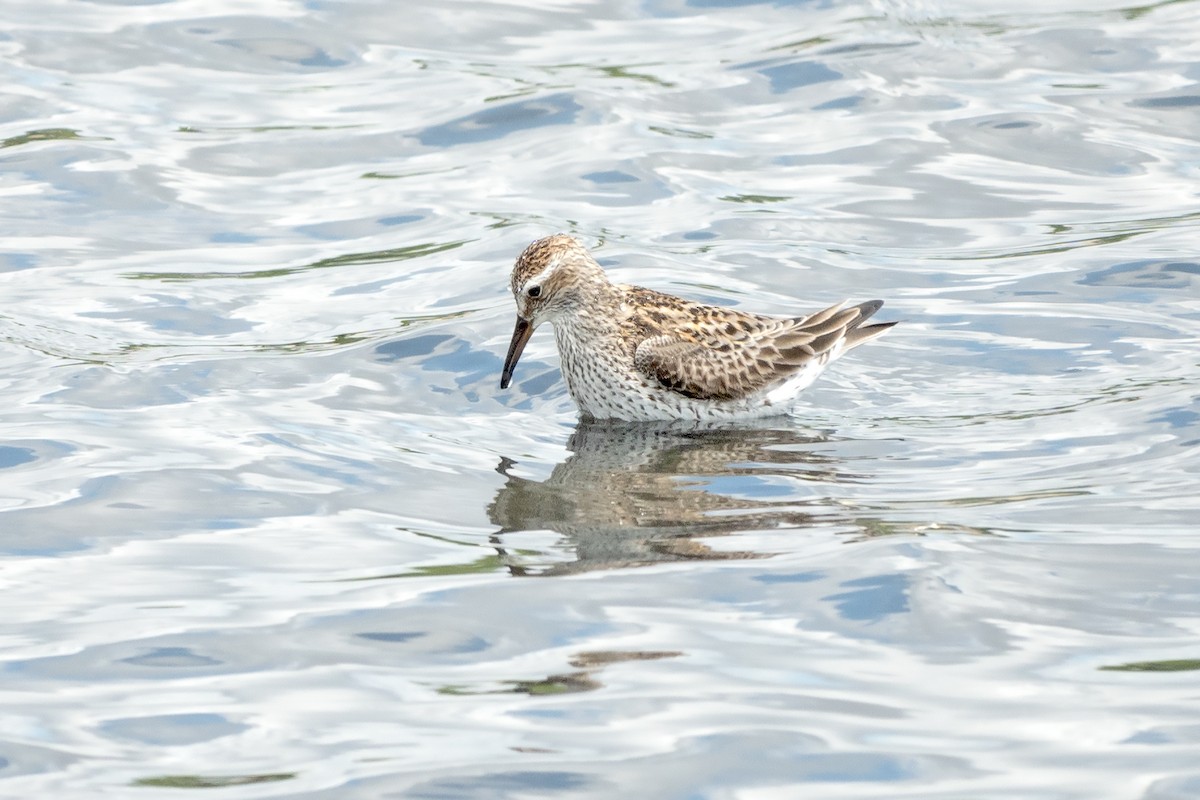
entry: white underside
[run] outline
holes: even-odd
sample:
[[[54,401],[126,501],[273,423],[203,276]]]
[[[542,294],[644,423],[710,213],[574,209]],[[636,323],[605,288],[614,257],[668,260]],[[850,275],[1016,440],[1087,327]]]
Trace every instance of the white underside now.
[[[739,400],[727,401],[690,398],[669,390],[638,373],[608,369],[593,356],[584,364],[576,361],[574,347],[560,338],[559,347],[563,360],[562,371],[570,394],[583,414],[599,419],[615,419],[633,421],[695,420],[700,421],[744,419],[786,414],[792,408],[798,394],[813,383],[831,361],[841,354],[842,347],[835,348],[830,358],[811,363],[786,381],[766,391]]]
[[[844,343],[840,342],[824,357],[811,362],[784,382],[765,391],[737,400],[694,399],[669,390],[636,370],[615,353],[605,353],[583,343],[606,340],[603,336],[574,336],[561,325],[554,325],[555,335],[562,362],[562,372],[569,392],[582,413],[595,418],[640,421],[694,420],[699,421],[744,419],[786,414],[793,406],[799,393],[813,383],[829,364],[844,352]]]

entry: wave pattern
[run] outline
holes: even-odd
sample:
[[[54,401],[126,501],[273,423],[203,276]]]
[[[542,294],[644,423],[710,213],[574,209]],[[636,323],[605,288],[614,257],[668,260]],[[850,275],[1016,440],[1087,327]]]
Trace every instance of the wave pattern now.
[[[506,797],[717,796],[1171,798],[1200,795],[1190,698],[1196,669],[1200,299],[1196,2],[1139,6],[888,3],[830,4],[695,0],[427,4],[240,2],[7,2],[1,27],[0,286],[0,589],[5,599],[0,777],[14,796],[88,797],[179,788],[224,788],[259,797]],[[767,313],[798,313],[849,297],[882,296],[900,327],[824,376],[792,416],[734,428],[577,424],[548,334],[533,338],[511,391],[497,386],[513,309],[506,282],[511,259],[532,239],[559,229],[580,235],[619,279]]]

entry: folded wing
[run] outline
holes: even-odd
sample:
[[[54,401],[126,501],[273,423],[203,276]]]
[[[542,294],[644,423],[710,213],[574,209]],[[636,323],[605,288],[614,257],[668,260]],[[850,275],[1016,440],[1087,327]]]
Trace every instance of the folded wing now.
[[[688,327],[686,340],[674,332],[649,336],[637,346],[634,355],[635,367],[667,389],[694,399],[737,400],[774,387],[807,367],[822,366],[849,349],[882,333],[894,323],[860,326],[883,305],[876,299],[849,307],[839,304],[803,318],[777,319],[740,314],[720,308],[722,314],[703,325]]]

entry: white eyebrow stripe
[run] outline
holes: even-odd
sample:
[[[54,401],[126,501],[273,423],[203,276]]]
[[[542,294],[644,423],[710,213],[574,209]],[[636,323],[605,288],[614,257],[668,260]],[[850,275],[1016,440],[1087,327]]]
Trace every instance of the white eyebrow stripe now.
[[[551,259],[545,268],[525,281],[524,286],[539,285],[556,269],[560,266],[560,260],[556,257]]]

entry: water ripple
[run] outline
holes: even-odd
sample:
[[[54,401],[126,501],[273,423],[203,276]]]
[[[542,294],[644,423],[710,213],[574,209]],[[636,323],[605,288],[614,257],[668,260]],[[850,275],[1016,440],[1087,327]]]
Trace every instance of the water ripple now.
[[[5,194],[0,327],[0,581],[5,599],[0,774],[12,796],[87,796],[193,788],[304,798],[564,796],[752,796],[1165,798],[1195,796],[1196,548],[1200,306],[1196,299],[1197,4],[936,7],[738,2],[373,4],[11,2],[0,33],[0,193]],[[562,382],[551,335],[535,335],[513,388],[497,388],[513,312],[506,272],[529,240],[560,229],[581,236],[615,278],[766,313],[797,314],[846,298],[884,297],[895,330],[834,366],[787,417],[725,428],[580,424]]]

